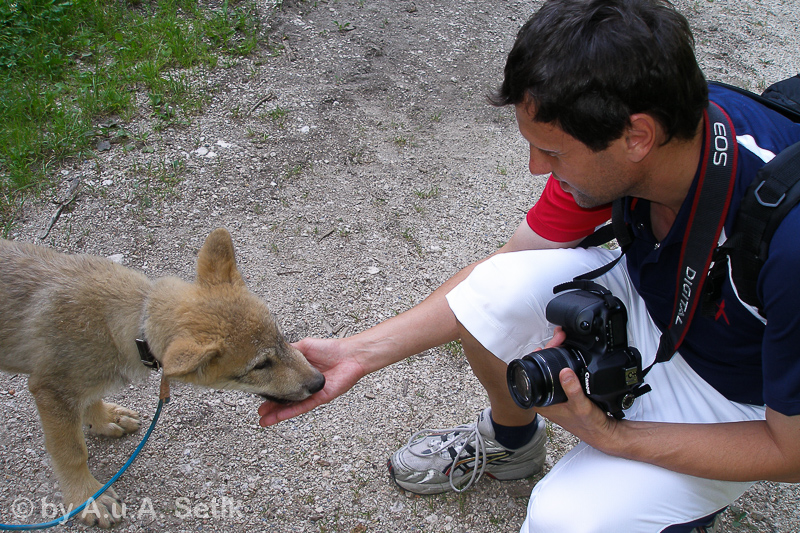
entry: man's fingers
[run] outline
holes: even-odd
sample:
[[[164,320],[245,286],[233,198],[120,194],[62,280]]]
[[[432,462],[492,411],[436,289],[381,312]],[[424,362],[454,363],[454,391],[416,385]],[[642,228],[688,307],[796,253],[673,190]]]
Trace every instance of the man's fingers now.
[[[269,401],[264,402],[258,409],[259,418],[259,425],[266,427],[308,412],[325,402],[316,396],[312,396],[307,399],[297,403],[287,404],[281,404]]]
[[[562,345],[566,338],[566,335],[561,327],[562,326],[557,326],[554,331],[554,334],[551,340],[546,344],[545,348],[549,348],[556,347]]]
[[[560,382],[569,403],[573,406],[573,410],[576,414],[585,415],[594,410],[595,406],[586,394],[580,379],[571,368],[565,368],[560,371],[559,376]]]
[[[562,388],[569,400],[579,397],[585,396],[581,385],[575,373],[569,368],[563,368],[560,373],[559,376]]]
[[[259,416],[260,414],[259,424],[263,427],[269,426],[290,418],[297,416],[310,410],[310,407],[303,408],[301,404],[294,404],[289,406],[272,404],[272,408],[263,409],[267,411],[262,414],[262,409],[265,405],[263,403],[259,410]]]
[[[258,409],[258,413],[260,417],[264,417],[272,410],[279,406],[273,402],[269,401],[266,401],[260,405]]]

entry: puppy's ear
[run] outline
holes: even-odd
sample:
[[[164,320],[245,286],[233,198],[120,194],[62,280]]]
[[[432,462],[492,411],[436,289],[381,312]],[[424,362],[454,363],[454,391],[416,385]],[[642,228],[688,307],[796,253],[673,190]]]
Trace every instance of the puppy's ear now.
[[[228,231],[223,228],[216,228],[207,238],[198,255],[197,274],[196,278],[198,283],[212,285],[228,283],[233,284],[245,284],[237,268],[232,240]]]
[[[179,338],[172,342],[167,348],[162,358],[161,364],[163,368],[164,376],[170,378],[178,378],[196,372],[204,367],[215,357],[219,355],[220,351],[216,345],[201,345],[191,339],[183,338]]]

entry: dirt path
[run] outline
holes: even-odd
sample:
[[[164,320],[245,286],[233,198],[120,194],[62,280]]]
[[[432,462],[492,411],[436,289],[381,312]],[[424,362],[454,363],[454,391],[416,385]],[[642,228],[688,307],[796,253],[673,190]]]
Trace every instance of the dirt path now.
[[[508,0],[434,0],[427,2],[383,0],[286,1],[276,14],[265,4],[263,14],[273,48],[213,71],[190,73],[208,100],[203,113],[187,125],[159,128],[144,103],[139,118],[122,126],[133,134],[96,157],[61,169],[63,192],[74,177],[86,183],[71,212],[63,213],[44,242],[38,238],[56,208],[46,200],[31,203],[12,238],[43,242],[58,249],[112,256],[151,275],[192,276],[197,249],[212,228],[225,225],[233,234],[241,267],[251,288],[267,300],[289,337],[347,335],[413,306],[459,268],[494,250],[509,237],[541,190],[543,180],[527,174],[527,148],[519,137],[511,111],[487,106],[484,96],[498,81],[515,32],[539,2]],[[313,413],[265,430],[256,425],[257,398],[173,386],[173,399],[142,455],[115,487],[128,503],[128,518],[119,531],[244,531],[307,532],[517,531],[524,517],[527,496],[536,479],[504,483],[484,480],[471,492],[422,498],[407,496],[389,481],[384,462],[419,427],[448,427],[471,420],[485,407],[485,397],[462,357],[443,346],[366,378],[345,396]],[[708,77],[753,89],[798,72],[797,7],[792,1],[677,1],[695,29],[699,55]],[[23,376],[0,375],[0,522],[14,522],[14,502],[32,502],[36,521],[60,501],[33,405]],[[725,516],[723,531],[800,532],[797,487],[759,482]],[[139,442],[137,436],[117,441],[89,438],[90,464],[98,479],[109,479]],[[141,410],[148,423],[157,402],[156,378],[118,393],[115,401]],[[573,440],[553,427],[550,464],[567,450]]]

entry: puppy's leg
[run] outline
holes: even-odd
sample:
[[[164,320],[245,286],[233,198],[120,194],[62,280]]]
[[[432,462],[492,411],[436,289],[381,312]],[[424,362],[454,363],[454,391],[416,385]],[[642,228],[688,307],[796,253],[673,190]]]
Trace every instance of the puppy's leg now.
[[[51,457],[55,471],[62,489],[65,507],[69,510],[77,507],[98,491],[102,486],[90,473],[87,465],[88,453],[83,435],[81,413],[71,398],[67,399],[56,391],[40,386],[32,385],[30,389],[35,398],[43,428],[46,447]],[[103,495],[89,505],[77,516],[88,525],[95,525],[106,528],[120,522],[123,514],[120,500],[112,489],[108,489]]]
[[[138,430],[140,426],[140,416],[138,412],[133,411],[112,403],[108,403],[101,400],[97,400],[88,406],[84,415],[84,424],[94,433],[105,436],[117,438],[127,434],[132,433]]]

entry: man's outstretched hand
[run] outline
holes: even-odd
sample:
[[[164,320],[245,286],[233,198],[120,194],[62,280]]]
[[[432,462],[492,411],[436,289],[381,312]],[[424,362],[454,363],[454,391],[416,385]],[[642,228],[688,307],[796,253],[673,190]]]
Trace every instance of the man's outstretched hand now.
[[[301,402],[286,404],[266,401],[258,409],[260,426],[268,426],[310,411],[318,406],[328,402],[352,388],[355,383],[365,375],[364,369],[343,347],[344,343],[342,339],[329,339],[307,338],[292,345],[304,354],[308,361],[324,375],[326,380],[324,388]]]

